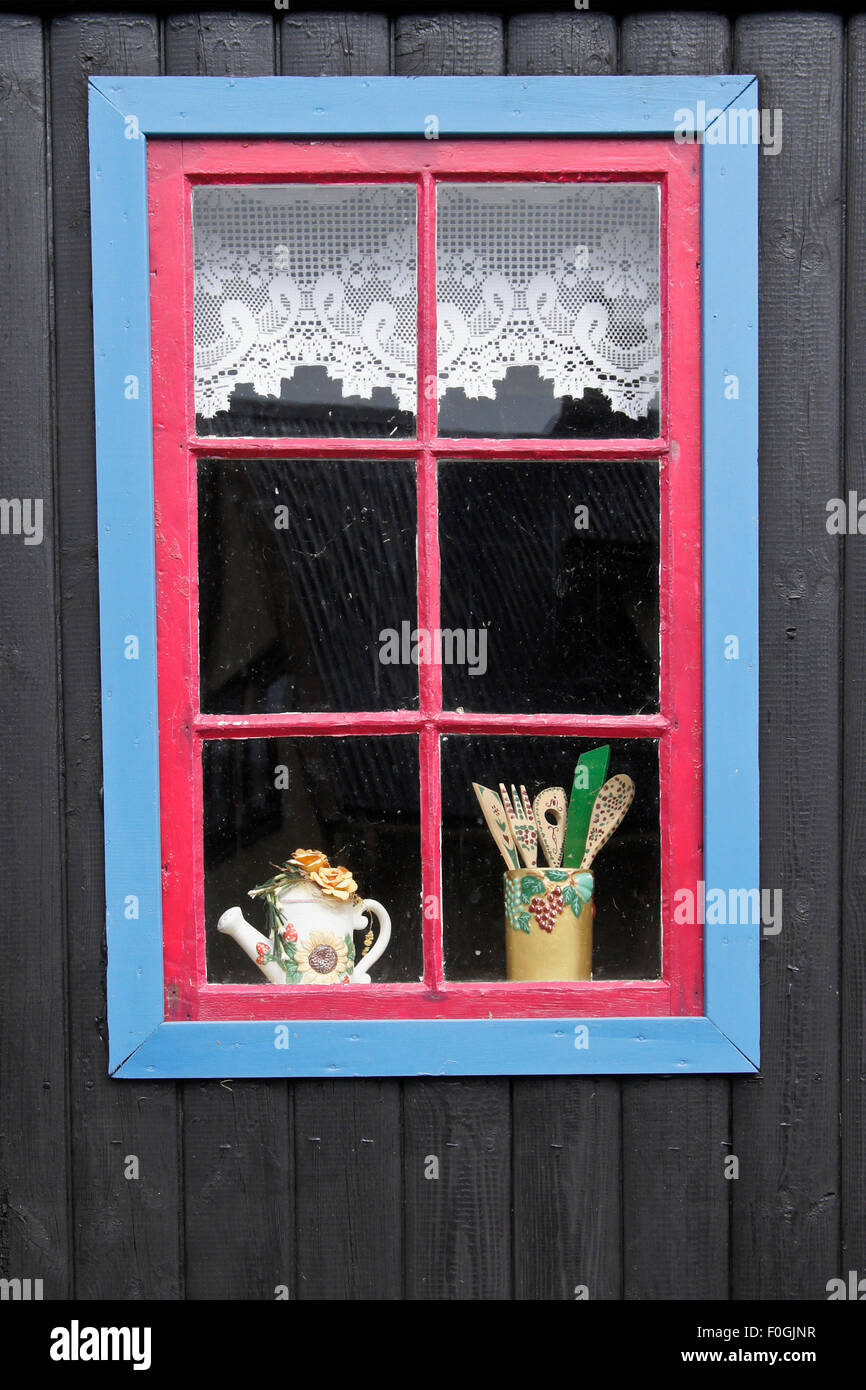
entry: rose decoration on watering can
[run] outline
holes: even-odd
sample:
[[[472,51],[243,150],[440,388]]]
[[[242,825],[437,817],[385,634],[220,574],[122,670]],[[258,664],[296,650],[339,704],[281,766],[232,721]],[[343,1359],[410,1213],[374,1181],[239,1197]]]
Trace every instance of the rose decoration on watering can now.
[[[233,939],[271,983],[284,985],[301,984],[370,984],[369,968],[381,958],[388,945],[392,929],[389,914],[378,901],[360,898],[357,884],[349,870],[342,866],[332,866],[320,850],[297,849],[289,860],[268,881],[249,891],[248,897],[264,899],[268,917],[268,936],[263,935],[247,922],[238,906],[222,914],[216,928]],[[360,954],[356,954],[355,933],[366,931]],[[375,942],[367,913],[377,918],[379,929]]]

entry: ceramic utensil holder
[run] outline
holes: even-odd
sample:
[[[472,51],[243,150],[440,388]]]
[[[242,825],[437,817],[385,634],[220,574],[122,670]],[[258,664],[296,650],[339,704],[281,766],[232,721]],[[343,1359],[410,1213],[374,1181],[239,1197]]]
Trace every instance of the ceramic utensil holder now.
[[[575,869],[522,868],[509,870],[504,875],[507,980],[521,981],[589,981],[591,977],[592,953],[592,895],[595,881],[591,872]]]

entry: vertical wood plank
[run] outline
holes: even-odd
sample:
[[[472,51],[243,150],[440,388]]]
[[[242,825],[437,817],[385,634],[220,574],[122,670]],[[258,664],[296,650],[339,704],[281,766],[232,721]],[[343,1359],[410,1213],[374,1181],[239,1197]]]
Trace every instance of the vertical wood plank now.
[[[731,53],[732,37],[730,23],[721,14],[677,12],[673,14],[635,14],[624,17],[621,27],[621,73],[626,74],[720,74],[731,71]]]
[[[612,1079],[519,1078],[513,1082],[513,1121],[515,1298],[538,1300],[566,1299],[619,1300],[622,1286],[621,1135],[620,1083]]]
[[[826,1280],[839,1274],[839,1137],[840,673],[840,569],[845,541],[826,532],[826,501],[841,494],[841,348],[843,28],[836,16],[795,14],[738,19],[735,36],[735,69],[759,75],[761,108],[780,108],[784,121],[781,153],[760,158],[760,512],[761,516],[762,884],[783,890],[783,930],[762,942],[762,1079],[734,1083],[734,1151],[740,1158],[740,1176],[734,1187],[733,1291],[735,1298],[824,1299]]]
[[[507,34],[507,70],[510,75],[587,75],[614,74],[617,70],[618,35],[616,22],[612,16],[587,10],[574,13],[517,14],[509,20]]]
[[[272,75],[275,69],[274,18],[270,15],[204,11],[170,15],[165,23],[165,70],[170,75],[232,76],[249,76]]]
[[[406,1081],[403,1112],[406,1198],[406,1261],[404,1298],[415,1300],[498,1300],[512,1297],[510,1221],[510,1108],[508,1080]]]
[[[394,25],[394,72],[399,75],[449,75],[501,74],[504,70],[504,32],[501,17],[490,14],[474,14],[446,13],[435,15],[415,15],[396,18]]]
[[[193,1299],[274,1299],[279,1288],[294,1296],[294,1230],[292,1146],[288,1083],[273,1081],[252,1082],[229,1079],[221,1081],[183,1083],[183,1159],[186,1297]]]
[[[297,1253],[297,1297],[302,1300],[397,1300],[401,1297],[402,1269],[400,1082],[351,1080],[319,1081],[295,1082]]]
[[[333,75],[388,75],[390,66],[390,31],[387,17],[381,14],[325,13],[303,12],[283,15],[280,22],[281,52],[281,71],[283,75],[304,76]]]
[[[866,1029],[863,1024],[866,994],[866,808],[863,789],[866,785],[866,715],[863,693],[866,688],[866,633],[863,621],[862,596],[866,590],[866,544],[859,534],[841,543],[845,546],[844,579],[843,805],[842,1040],[842,1257],[839,1275],[852,1268],[866,1273],[866,1117],[863,1086],[866,1079]],[[848,25],[847,198],[846,341],[846,468],[844,498],[851,489],[866,499],[866,336],[862,330],[866,317],[866,16],[858,15]]]
[[[727,1080],[678,1077],[670,1081],[656,1077],[623,1081],[623,1161],[624,1299],[728,1298],[729,1186],[723,1175],[723,1160],[728,1151],[730,1090]],[[730,61],[730,26],[722,16],[678,13],[627,16],[621,25],[620,64],[622,73],[716,73],[728,70]]]
[[[186,1291],[190,1299],[273,1299],[279,1286],[294,1294],[294,1255],[293,1170],[289,1082],[218,1081],[182,1085]],[[274,19],[270,16],[228,13],[194,14],[170,16],[165,27],[165,67],[170,74],[253,76],[273,74],[275,66]]]
[[[0,533],[0,758],[4,774],[4,796],[0,798],[5,956],[0,979],[0,1026],[4,1083],[0,1089],[0,1277],[42,1280],[45,1299],[71,1295],[66,1048],[66,943],[62,893],[61,746],[56,618],[56,507],[52,413],[52,328],[48,270],[50,246],[43,31],[40,19],[0,15],[0,166],[3,170],[3,196],[0,202],[0,329],[4,374],[0,403],[4,535]]]
[[[622,1275],[620,1083],[609,1078],[516,1078],[513,1083],[513,1199],[514,1296],[519,1299],[573,1299],[585,1290],[591,1300],[620,1298]],[[517,75],[615,73],[617,61],[617,28],[612,17],[588,12],[513,16],[508,25],[508,72]]]
[[[193,1300],[268,1299],[294,1297],[294,1209],[288,1083],[277,1081],[187,1082],[183,1087],[183,1171],[185,1206],[186,1297]]]
[[[159,71],[157,22],[153,17],[93,15],[55,19],[50,28],[51,112],[58,444],[58,522],[61,558],[60,614],[66,781],[66,911],[70,938],[69,981],[70,1088],[76,1287],[77,1298],[177,1298],[180,1286],[176,1087],[171,1083],[132,1087],[108,1078],[105,1042],[105,990],[103,821],[101,812],[100,683],[97,581],[90,250],[88,236],[89,198],[86,79],[92,74],[152,75]],[[131,1156],[139,1161],[139,1178],[126,1178]]]
[[[482,1079],[453,1081],[421,1080],[403,1083],[405,1239],[405,1297],[413,1299],[502,1299],[512,1295],[511,1190],[511,1098],[509,1081]],[[504,31],[500,17],[473,13],[400,17],[394,25],[394,60],[396,73],[410,75],[501,74],[504,70]],[[427,1154],[439,1157],[440,1173],[438,1180],[425,1176]]]
[[[729,1202],[731,1183],[724,1176],[724,1160],[731,1151],[727,1082],[675,1077],[625,1083],[623,1095],[624,1298],[632,1300],[728,1299],[729,1293],[728,1260]]]

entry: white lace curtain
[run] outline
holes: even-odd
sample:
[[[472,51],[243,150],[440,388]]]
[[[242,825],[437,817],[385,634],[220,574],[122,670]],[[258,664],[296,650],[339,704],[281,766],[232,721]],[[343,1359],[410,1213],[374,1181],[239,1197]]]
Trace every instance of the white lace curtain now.
[[[207,417],[227,408],[235,385],[250,384],[258,395],[280,395],[281,382],[299,367],[323,367],[331,379],[342,382],[343,395],[369,398],[375,388],[391,388],[403,409],[414,412],[416,397],[416,196],[414,186],[319,186],[197,188],[193,199],[195,384],[196,412]]]
[[[456,184],[439,187],[437,216],[438,390],[459,389],[469,398],[492,397],[511,366],[536,367],[558,397],[580,398],[588,387],[602,391],[614,409],[634,419],[642,417],[657,396],[660,370],[659,195],[655,185]],[[369,399],[377,388],[392,391],[401,410],[414,412],[416,399],[416,246],[414,186],[288,186],[199,188],[194,194],[195,388],[197,412],[207,418],[226,408],[235,385],[250,385],[257,394],[277,396],[298,367],[322,367],[345,395]]]
[[[469,397],[493,397],[509,366],[536,366],[558,397],[581,397],[586,388],[600,389],[614,409],[636,420],[646,414],[658,391],[660,363],[659,247],[659,193],[656,185],[510,185],[446,185],[439,190],[437,235],[438,365],[441,393],[449,387],[460,389]]]

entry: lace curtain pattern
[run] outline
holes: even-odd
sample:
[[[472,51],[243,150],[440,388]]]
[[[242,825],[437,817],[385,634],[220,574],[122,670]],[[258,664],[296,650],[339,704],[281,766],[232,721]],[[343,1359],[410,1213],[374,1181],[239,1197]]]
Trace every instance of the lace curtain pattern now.
[[[370,399],[376,389],[394,392],[401,409],[414,412],[416,401],[416,194],[410,186],[287,186],[197,188],[193,198],[195,386],[196,413],[208,417],[227,408],[235,385],[250,385],[260,396],[279,396],[283,379],[290,379],[298,366],[324,368],[331,379],[342,383],[343,395]]]
[[[653,184],[443,184],[437,202],[437,324],[439,397],[449,390],[493,400],[510,367],[535,367],[557,397],[579,399],[588,388],[602,392],[614,410],[638,421],[657,400],[660,374],[659,189]],[[227,409],[235,386],[249,386],[260,396],[277,396],[299,367],[318,367],[341,386],[343,397],[395,399],[400,409],[414,414],[416,402],[416,202],[414,186],[281,186],[200,188],[193,193],[195,409],[205,419]]]
[[[614,409],[634,419],[644,416],[658,394],[660,372],[659,195],[657,185],[629,184],[552,186],[545,184],[474,185],[444,185],[438,192],[437,271],[439,398],[449,387],[463,391],[468,398],[492,397],[510,366],[536,366],[558,397],[580,398],[588,387],[602,391]]]

